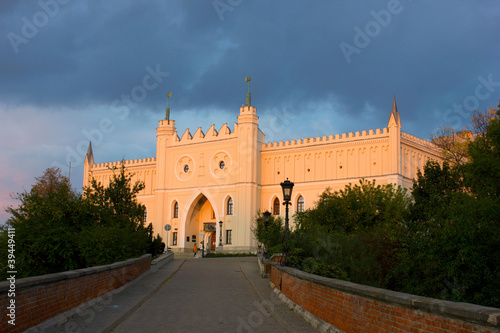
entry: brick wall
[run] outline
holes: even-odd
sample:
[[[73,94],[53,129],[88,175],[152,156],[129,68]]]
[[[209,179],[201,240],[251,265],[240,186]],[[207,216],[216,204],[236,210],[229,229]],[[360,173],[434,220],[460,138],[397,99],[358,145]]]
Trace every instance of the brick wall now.
[[[271,283],[288,298],[312,314],[332,325],[337,329],[346,332],[455,332],[459,333],[470,332],[500,332],[500,309],[480,306],[471,304],[445,301],[401,293],[318,276],[290,268],[272,264],[271,271]]]
[[[1,315],[0,332],[21,332],[48,319],[73,308],[87,301],[109,292],[124,285],[150,269],[151,261],[151,256],[148,254],[141,257],[113,264],[33,277],[16,280],[15,285],[15,326],[8,324],[8,306],[10,302],[8,295],[10,285],[8,281],[0,282],[0,311]]]

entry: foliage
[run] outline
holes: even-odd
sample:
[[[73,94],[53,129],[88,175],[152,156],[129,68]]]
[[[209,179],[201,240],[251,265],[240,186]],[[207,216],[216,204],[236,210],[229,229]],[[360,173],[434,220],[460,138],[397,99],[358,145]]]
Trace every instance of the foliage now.
[[[492,118],[484,136],[478,137],[469,145],[470,162],[465,166],[466,178],[466,183],[474,193],[483,197],[487,197],[492,196],[498,198],[500,197],[500,109],[500,103],[496,118]]]
[[[283,219],[279,216],[270,215],[269,224],[267,230],[267,238],[269,250],[269,255],[281,251],[281,244],[284,230],[284,226]],[[259,210],[254,218],[255,226],[251,228],[256,239],[265,246],[266,244],[266,230],[264,220],[262,213]],[[276,251],[271,253],[271,250]]]
[[[80,217],[78,211],[80,196],[73,192],[68,178],[62,175],[59,169],[54,167],[46,170],[29,192],[19,193],[14,197],[20,201],[18,208],[10,207],[6,210],[12,215],[5,224],[15,229],[15,251],[16,268],[19,278],[29,276],[79,268],[84,262],[75,237],[81,230]],[[7,246],[3,244],[6,238],[4,229],[2,238],[1,251],[5,251]],[[2,252],[2,259],[7,258]]]
[[[295,220],[299,230],[319,230],[325,232],[330,232],[341,231],[347,233],[359,232],[380,225],[393,225],[399,223],[404,219],[405,210],[409,204],[409,200],[406,194],[406,190],[400,187],[396,187],[392,184],[384,185],[375,185],[375,181],[370,182],[365,180],[360,180],[360,183],[353,186],[349,184],[343,189],[333,193],[328,189],[322,193],[315,208],[304,211],[295,215]]]
[[[288,256],[288,264],[311,273],[424,296],[491,306],[500,305],[500,109],[495,116],[476,113],[473,122],[474,133],[462,147],[464,159],[453,163],[429,161],[416,175],[410,197],[403,190],[390,185],[376,186],[374,182],[363,181],[357,186],[348,185],[344,189],[334,192],[329,189],[322,193],[315,207],[295,215],[296,229],[292,234],[292,249]]]
[[[445,161],[451,164],[461,164],[466,162],[468,155],[467,148],[473,134],[471,131],[465,130],[457,130],[450,127],[444,126],[437,130],[431,137],[431,141],[440,148],[443,157]]]
[[[486,110],[484,113],[474,109],[471,119],[470,124],[467,126],[469,131],[473,133],[476,136],[482,137],[486,135],[487,130],[490,125],[491,120],[495,119],[499,120],[500,116],[493,106],[491,106],[490,109]],[[500,109],[500,104],[499,107]]]
[[[374,181],[370,182],[362,180],[359,185],[348,185],[343,189],[333,193],[328,189],[321,195],[316,207],[295,215],[297,228],[292,235],[292,241],[294,250],[290,255],[290,265],[317,274],[375,286],[386,286],[390,270],[399,260],[397,256],[397,250],[401,245],[398,235],[406,215],[410,201],[404,189],[391,185],[376,185]]]
[[[479,198],[465,191],[457,191],[454,183],[447,183],[448,188],[444,185],[437,191],[423,202],[416,197],[412,215],[407,224],[407,231],[404,238],[404,252],[400,254],[402,259],[399,266],[394,268],[394,275],[398,277],[400,290],[415,294],[492,306],[498,305],[500,300],[499,284],[500,278],[500,224],[499,200],[492,198]],[[420,193],[433,178],[433,173],[426,171],[414,185],[414,193]],[[446,174],[446,178],[452,178],[452,170],[444,167],[440,170],[440,174]],[[446,194],[444,200],[436,194],[441,192]],[[423,207],[428,207],[424,215],[419,212]],[[429,165],[425,168],[438,169],[435,165]]]
[[[7,226],[15,228],[16,256],[16,268],[19,278],[45,274],[110,263],[136,257],[148,252],[155,256],[163,252],[164,244],[160,236],[153,237],[152,225],[144,226],[143,219],[145,208],[137,202],[136,195],[145,186],[139,182],[132,185],[131,175],[126,174],[123,163],[120,172],[112,177],[109,186],[105,187],[93,180],[90,187],[84,189],[83,196],[72,191],[68,178],[62,175],[58,168],[48,168],[32,187],[30,193],[26,191],[15,196],[21,202],[17,208],[10,207],[6,210],[12,215],[4,228],[0,231],[0,251],[4,261],[7,256]],[[6,274],[6,263],[1,261],[2,277]]]
[[[114,174],[110,181],[109,185],[105,187],[93,178],[89,187],[84,188],[82,201],[82,208],[94,222],[80,235],[79,243],[84,257],[88,265],[100,265],[114,261],[119,261],[142,255],[148,251],[153,241],[152,232],[152,225],[149,230],[144,224],[143,219],[145,207],[137,202],[136,196],[144,187],[143,182],[132,183],[132,175],[126,173],[123,163],[118,174]]]
[[[431,135],[432,142],[441,149],[442,155],[445,161],[452,165],[461,164],[468,162],[470,155],[469,147],[470,143],[481,137],[485,137],[486,133],[491,121],[495,119],[498,120],[500,116],[493,106],[491,108],[482,112],[478,110],[473,111],[470,121],[464,129],[456,129],[444,125],[444,126]]]

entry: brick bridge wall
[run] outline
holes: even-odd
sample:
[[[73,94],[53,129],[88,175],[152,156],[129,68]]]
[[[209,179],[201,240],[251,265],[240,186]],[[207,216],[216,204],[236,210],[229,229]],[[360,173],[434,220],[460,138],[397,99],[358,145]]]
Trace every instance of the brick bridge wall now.
[[[445,301],[386,290],[318,276],[288,267],[282,267],[276,264],[271,264],[271,283],[289,299],[317,317],[332,325],[333,331],[354,332],[487,332],[500,332],[500,309],[480,306],[472,304]]]
[[[0,332],[21,332],[63,312],[67,311],[87,301],[107,293],[131,281],[150,269],[151,261],[151,255],[147,254],[141,257],[107,265],[20,279],[15,281],[15,297],[9,299],[8,295],[10,287],[9,281],[0,282],[0,311],[1,317]],[[8,315],[10,311],[8,307],[11,299],[15,299],[15,326],[10,325]]]

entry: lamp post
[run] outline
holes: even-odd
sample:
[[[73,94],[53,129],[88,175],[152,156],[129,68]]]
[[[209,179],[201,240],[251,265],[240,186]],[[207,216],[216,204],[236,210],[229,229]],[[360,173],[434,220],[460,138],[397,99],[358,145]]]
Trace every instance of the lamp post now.
[[[283,192],[283,197],[285,208],[286,206],[285,213],[285,227],[282,244],[282,259],[281,264],[284,265],[286,260],[286,256],[288,251],[289,229],[289,210],[287,206],[291,204],[290,202],[292,194],[294,183],[290,182],[287,177],[286,181],[285,181],[280,184],[282,188]]]
[[[219,221],[220,231],[219,246],[222,247],[222,230],[223,222],[221,221]]]
[[[268,211],[267,211],[263,213],[264,224],[265,230],[265,246],[264,257],[267,258],[268,258],[268,228],[269,226],[271,213]]]

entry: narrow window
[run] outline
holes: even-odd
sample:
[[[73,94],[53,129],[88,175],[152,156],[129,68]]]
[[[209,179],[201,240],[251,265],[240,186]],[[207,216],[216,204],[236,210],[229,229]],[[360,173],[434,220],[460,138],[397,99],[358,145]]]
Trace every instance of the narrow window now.
[[[303,196],[299,196],[297,200],[297,212],[303,212],[304,210],[304,200]]]
[[[173,232],[173,234],[172,245],[175,246],[177,245],[177,240],[178,234],[177,232]]]
[[[232,230],[226,230],[226,244],[232,244]]]
[[[145,208],[143,217],[143,221],[146,222],[147,222],[147,208]]]
[[[174,204],[173,214],[173,218],[178,218],[179,216],[179,206],[177,200]]]
[[[279,215],[280,213],[280,202],[278,198],[275,198],[273,205],[273,214],[275,215]]]
[[[229,198],[227,202],[227,215],[233,215],[233,199],[231,198]]]

